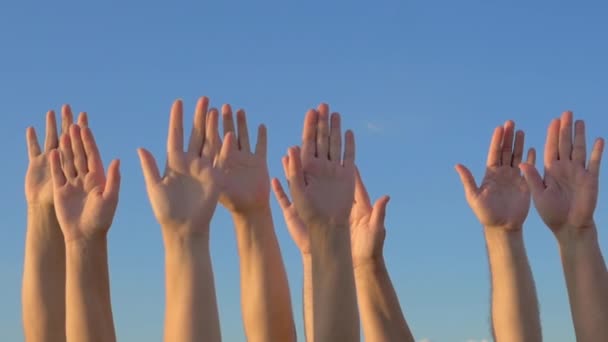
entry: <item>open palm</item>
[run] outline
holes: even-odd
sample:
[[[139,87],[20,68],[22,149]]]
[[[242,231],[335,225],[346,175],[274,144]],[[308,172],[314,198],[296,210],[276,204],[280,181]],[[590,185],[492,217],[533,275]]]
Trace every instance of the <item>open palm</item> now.
[[[251,152],[245,113],[242,109],[237,112],[237,132],[235,130],[231,107],[226,105],[222,108],[224,132],[225,138],[222,145],[221,151],[217,159],[217,164],[222,173],[225,180],[219,202],[232,212],[247,212],[256,211],[269,205],[269,199],[270,184],[266,159],[267,135],[265,126],[261,125],[258,130],[257,144],[254,153]]]
[[[138,150],[149,196],[153,210],[157,219],[161,225],[174,227],[178,229],[185,229],[189,232],[206,231],[217,204],[221,188],[221,171],[212,165],[220,145],[220,138],[217,130],[218,120],[218,114],[216,110],[207,111],[208,102],[207,98],[202,98],[197,105],[188,151],[184,153],[183,140],[183,106],[180,100],[176,101],[172,107],[167,146],[168,150],[167,164],[164,176],[161,177],[155,160],[151,153],[143,149]]]
[[[118,195],[120,184],[119,163],[116,159],[110,164],[107,180],[103,170],[103,165],[93,135],[89,128],[72,125],[69,130],[70,135],[63,135],[60,142],[60,149],[63,162],[61,164],[58,150],[51,153],[51,166],[54,190],[54,198],[56,213],[66,241],[96,238],[106,234],[111,225],[118,202]]]
[[[25,184],[25,190],[27,203],[45,206],[50,206],[54,204],[53,193],[53,185],[49,159],[51,152],[59,147],[59,138],[57,130],[57,123],[54,111],[48,111],[46,118],[46,133],[44,149],[40,147],[36,133],[33,127],[28,128],[27,133],[27,141],[29,157],[29,163],[26,175]],[[67,104],[62,107],[62,134],[67,133],[68,127],[73,123],[73,117],[71,109]],[[85,113],[81,113],[78,124],[82,127],[86,127],[88,123],[87,117]]]
[[[342,140],[339,114],[335,113],[331,114],[331,126],[330,124],[329,109],[327,105],[321,104],[317,111],[312,110],[307,113],[304,125],[302,150],[296,147],[290,148],[288,152],[288,181],[295,205],[302,220],[308,224],[321,221],[347,225],[354,196],[354,176],[355,172],[354,159],[355,149],[353,132],[347,131],[345,135],[345,141],[344,156],[342,156]]]
[[[382,258],[382,250],[386,234],[384,222],[387,204],[389,200],[389,196],[383,196],[372,206],[369,195],[358,171],[357,170],[355,181],[355,199],[350,216],[351,248],[353,259],[353,267],[356,267],[369,261]]]
[[[530,192],[527,185],[518,168],[522,160],[524,145],[524,134],[521,130],[514,134],[514,125],[513,121],[507,121],[503,127],[497,127],[493,135],[488,156],[486,172],[481,184],[478,188],[470,171],[462,165],[457,165],[457,169],[465,189],[465,194],[469,204],[483,226],[488,227],[499,227],[507,229],[520,229],[529,211],[530,205]],[[534,164],[535,160],[535,149],[529,149],[527,163]]]
[[[535,205],[544,222],[555,232],[565,227],[582,228],[593,226],[593,214],[597,203],[599,170],[604,143],[603,139],[598,139],[594,144],[588,166],[586,168],[586,144],[584,121],[576,121],[574,139],[572,135],[572,112],[565,112],[560,119],[553,120],[549,126],[545,150],[545,174],[543,180],[537,170],[530,165],[522,166],[522,170],[530,186]]]

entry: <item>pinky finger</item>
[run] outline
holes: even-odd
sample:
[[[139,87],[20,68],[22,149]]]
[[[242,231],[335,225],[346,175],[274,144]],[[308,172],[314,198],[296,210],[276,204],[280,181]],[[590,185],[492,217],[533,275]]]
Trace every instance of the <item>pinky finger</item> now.
[[[347,130],[345,134],[345,143],[344,152],[343,163],[345,166],[349,165],[354,167],[355,159],[355,141],[354,134],[351,130]]]
[[[536,150],[533,148],[531,148],[528,150],[526,163],[531,165],[534,166],[536,162]]]
[[[81,112],[79,115],[78,121],[78,125],[82,128],[89,127],[89,125],[88,116],[86,112]]]
[[[602,155],[604,147],[604,139],[598,138],[595,142],[592,149],[591,156],[589,160],[588,169],[594,176],[599,176],[600,167]]]
[[[105,186],[103,194],[104,199],[117,199],[119,194],[121,177],[120,172],[120,160],[114,160],[110,165],[108,169],[108,175]]]
[[[59,151],[53,150],[50,154],[50,164],[53,183],[54,188],[56,189],[64,185],[67,181],[61,166],[60,155]]]
[[[277,178],[273,178],[272,181],[272,185],[273,191],[278,202],[280,206],[283,211],[287,210],[291,205],[291,203],[280,182]]]
[[[41,154],[41,150],[36,133],[35,129],[33,127],[29,127],[26,131],[26,139],[27,143],[28,153],[30,160],[35,157],[36,157]]]

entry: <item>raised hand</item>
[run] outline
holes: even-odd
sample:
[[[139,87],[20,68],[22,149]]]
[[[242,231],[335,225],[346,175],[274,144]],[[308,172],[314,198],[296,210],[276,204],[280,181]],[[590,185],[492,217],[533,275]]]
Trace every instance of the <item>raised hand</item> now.
[[[66,272],[66,265],[64,237],[58,222],[54,204],[54,196],[50,160],[51,152],[60,147],[55,114],[52,110],[46,114],[46,136],[43,148],[39,144],[34,128],[28,128],[26,133],[29,161],[25,182],[25,192],[27,203],[27,226],[22,295],[22,309],[25,339],[29,341],[60,341],[65,340]],[[73,120],[72,111],[66,104],[62,109],[62,134],[66,133]],[[82,127],[87,126],[87,118],[85,113],[81,113],[78,124]]]
[[[26,132],[29,159],[30,161],[26,176],[25,187],[26,198],[29,204],[48,206],[53,205],[53,189],[51,172],[49,160],[50,152],[59,147],[59,138],[57,130],[57,124],[54,111],[48,111],[46,118],[46,133],[44,146],[43,150],[39,144],[35,129],[31,127]],[[68,133],[68,128],[73,122],[73,115],[69,105],[62,106],[62,126],[61,135]],[[81,127],[88,127],[88,121],[86,113],[81,113],[77,124]]]
[[[69,133],[62,136],[59,143],[59,151],[53,150],[50,155],[50,162],[53,186],[55,211],[65,239],[66,259],[66,332],[67,340],[90,341],[98,340],[111,341],[115,340],[115,336],[110,298],[109,275],[107,260],[107,242],[106,235],[112,223],[118,202],[120,183],[119,160],[111,162],[106,179],[101,158],[93,134],[89,128],[72,125],[68,128]],[[86,115],[81,123],[86,127]]]
[[[107,180],[105,175],[101,158],[91,130],[86,127],[82,128],[72,124],[69,128],[69,135],[63,135],[60,142],[60,147],[62,162],[58,151],[51,151],[51,166],[54,190],[54,199],[57,217],[63,232],[65,241],[94,239],[98,237],[104,237],[111,225],[117,205],[120,185],[119,160],[113,161],[109,167]]]
[[[322,104],[317,111],[312,110],[307,113],[304,125],[302,151],[291,147],[288,152],[289,159],[288,174],[289,185],[297,211],[304,222],[308,225],[320,222],[330,222],[334,224],[348,226],[348,221],[354,197],[355,153],[355,143],[352,131],[347,131],[345,135],[344,155],[342,157],[342,140],[339,114],[333,113],[330,121],[328,105]]]
[[[531,189],[535,204],[540,215],[549,228],[557,234],[564,230],[576,230],[594,227],[593,213],[597,204],[599,171],[604,144],[604,140],[600,138],[595,141],[588,164],[587,165],[585,126],[582,120],[577,121],[574,128],[574,138],[572,132],[572,126],[573,116],[571,112],[565,112],[560,119],[553,120],[548,129],[545,151],[545,171],[544,179],[532,165],[522,165],[521,168]]]
[[[379,261],[383,261],[382,250],[386,234],[384,222],[386,211],[386,207],[390,198],[387,196],[383,196],[377,200],[372,207],[369,196],[359,173],[357,169],[355,181],[355,198],[350,217],[351,246],[353,259],[353,267],[355,268],[368,262]]]
[[[258,128],[258,135],[255,151],[251,152],[245,110],[236,111],[237,125],[236,132],[231,106],[223,105],[222,110],[224,141],[216,163],[223,174],[225,180],[223,190],[220,196],[220,201],[231,213],[248,214],[268,208],[269,202],[269,177],[266,159],[267,141],[266,127],[262,124]]]
[[[209,99],[203,96],[198,102],[195,110],[193,126],[187,150],[184,153],[183,120],[183,105],[181,100],[176,100],[172,106],[167,143],[167,163],[162,177],[151,153],[144,149],[138,149],[149,198],[155,215],[161,226],[164,240],[165,254],[166,290],[165,329],[164,333],[165,341],[220,341],[221,337],[209,245],[210,222],[215,211],[222,186],[222,172],[213,164],[221,145],[218,129],[218,112],[214,108],[208,111]]]
[[[462,165],[457,165],[456,169],[459,174],[465,190],[466,199],[477,217],[484,227],[503,228],[509,230],[519,230],[528,214],[530,205],[530,192],[526,183],[519,170],[519,166],[522,162],[524,146],[524,131],[517,131],[514,135],[514,125],[513,121],[507,121],[503,127],[497,127],[493,134],[488,155],[486,172],[480,187],[478,187],[470,171]],[[532,166],[535,162],[535,149],[529,149],[527,159],[527,163]]]
[[[367,191],[358,171],[355,172],[355,198],[349,219],[350,223],[351,245],[354,269],[361,264],[371,260],[382,258],[382,250],[385,237],[385,231],[384,220],[389,197],[383,196],[372,206]],[[295,207],[277,179],[273,179],[272,186],[278,202],[282,210],[287,227],[294,242],[302,254],[310,254],[310,240],[308,228],[299,216]],[[282,160],[285,174],[290,160],[286,155]]]
[[[522,228],[530,207],[530,191],[519,170],[522,160],[524,148],[524,134],[521,130],[514,133],[514,123],[508,120],[503,127],[497,127],[493,134],[488,155],[486,172],[482,184],[478,188],[470,171],[462,165],[457,165],[456,169],[464,186],[467,201],[484,228],[492,281],[492,320],[494,339],[501,341],[541,341],[542,339],[536,294],[532,274],[525,251]],[[535,149],[529,149],[526,163],[533,165],[535,161]]]
[[[352,131],[346,131],[344,154],[342,157],[342,142],[339,113],[332,114],[330,125],[329,107],[323,104],[307,113],[304,124],[302,150],[293,147],[288,150],[288,157],[284,162],[287,166],[287,178],[295,209],[309,233],[310,260],[304,263],[305,273],[305,288],[304,293],[305,311],[314,313],[306,315],[307,332],[312,331],[316,341],[359,340],[359,326],[350,243],[349,218],[354,198],[355,174],[354,157],[355,153],[354,138]],[[308,305],[311,291],[315,305]],[[274,189],[279,190],[276,179]],[[283,206],[288,208],[287,202],[283,201]]]
[[[310,238],[308,228],[299,216],[295,206],[290,200],[288,196],[285,192],[279,180],[275,178],[272,181],[272,187],[276,198],[282,211],[289,232],[297,247],[303,255],[309,255],[311,251],[310,248]],[[282,159],[282,163],[285,175],[288,176],[289,157],[285,155]],[[296,147],[296,154],[300,153],[299,147]]]
[[[224,141],[216,163],[222,173],[224,181],[220,201],[232,214],[235,228],[238,249],[241,280],[241,301],[245,330],[248,341],[294,341],[296,337],[292,314],[289,289],[281,254],[275,233],[269,201],[269,177],[266,159],[267,137],[265,125],[259,125],[255,152],[251,151],[245,111],[237,110],[236,131],[231,106],[223,105],[222,110],[224,133]]]
[[[187,151],[184,152],[183,139],[183,105],[181,100],[175,101],[171,110],[171,114],[167,144],[167,162],[164,175],[161,176],[155,160],[151,153],[144,149],[138,149],[148,193],[156,218],[163,227],[169,227],[183,233],[207,232],[208,226],[215,210],[222,186],[222,176],[220,170],[214,166],[214,160],[219,150],[221,143],[218,131],[218,112],[214,109],[207,112],[209,100],[205,96],[198,101],[194,118],[194,123]]]
[[[577,341],[603,341],[608,339],[608,274],[598,241],[597,232],[593,216],[597,201],[600,165],[604,144],[604,139],[596,139],[587,164],[585,129],[584,121],[576,121],[573,135],[573,116],[571,112],[564,112],[560,119],[553,120],[549,125],[545,149],[545,171],[543,179],[533,166],[527,165],[520,166],[531,189],[535,205],[541,217],[557,238],[563,265]]]

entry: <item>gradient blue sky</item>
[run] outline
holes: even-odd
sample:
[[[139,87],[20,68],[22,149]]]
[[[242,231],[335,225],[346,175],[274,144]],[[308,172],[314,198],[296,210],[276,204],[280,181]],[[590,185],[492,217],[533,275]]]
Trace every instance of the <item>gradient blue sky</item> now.
[[[298,143],[304,111],[324,100],[343,115],[343,125],[356,131],[358,163],[373,198],[390,193],[385,257],[406,316],[417,338],[437,342],[489,338],[489,275],[481,228],[466,203],[454,165],[461,161],[481,177],[492,128],[510,118],[528,133],[528,143],[542,150],[548,120],[571,108],[577,118],[588,119],[589,137],[607,134],[608,86],[607,4],[554,1],[495,3],[491,1],[443,1],[325,2],[317,1],[202,4],[140,1],[107,3],[61,2],[1,2],[0,7],[0,142],[3,148],[0,257],[0,340],[21,341],[20,293],[26,213],[22,182],[26,168],[25,127],[33,125],[42,133],[45,111],[71,102],[75,111],[88,111],[106,163],[117,157],[122,160],[123,184],[119,208],[109,238],[112,297],[118,338],[123,341],[160,341],[164,308],[163,251],[160,232],[148,202],[135,148],[144,146],[163,156],[169,109],[174,98],[183,98],[189,114],[200,95],[208,95],[215,107],[227,102],[247,110],[251,126],[264,122],[269,128],[269,164],[272,175],[282,177],[280,159],[287,147]],[[532,210],[525,227],[525,238],[539,296],[545,340],[558,342],[574,340],[563,276],[554,239]],[[239,301],[238,261],[232,224],[224,208],[218,208],[212,224],[212,253],[223,335],[226,341],[244,341]],[[298,330],[301,337],[301,261],[273,197],[276,227],[288,273]],[[607,186],[602,187],[597,215],[603,249],[608,245]]]

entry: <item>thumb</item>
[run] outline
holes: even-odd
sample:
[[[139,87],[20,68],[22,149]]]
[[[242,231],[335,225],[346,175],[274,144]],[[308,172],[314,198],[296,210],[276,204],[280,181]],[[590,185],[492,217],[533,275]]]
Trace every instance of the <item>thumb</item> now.
[[[374,204],[372,211],[371,217],[370,219],[372,223],[377,224],[381,226],[384,226],[384,222],[386,214],[386,210],[389,200],[390,202],[390,197],[386,195],[378,199]]]
[[[145,149],[141,148],[137,150],[140,160],[143,173],[147,187],[160,182],[161,178],[159,170],[155,159],[151,153]]]
[[[535,198],[542,193],[545,188],[544,183],[537,169],[531,164],[527,163],[523,163],[519,165],[519,167],[523,174],[525,180],[532,194]]]
[[[460,177],[462,183],[464,187],[466,197],[468,198],[478,192],[478,188],[474,178],[470,170],[463,165],[457,164],[455,168]]]

